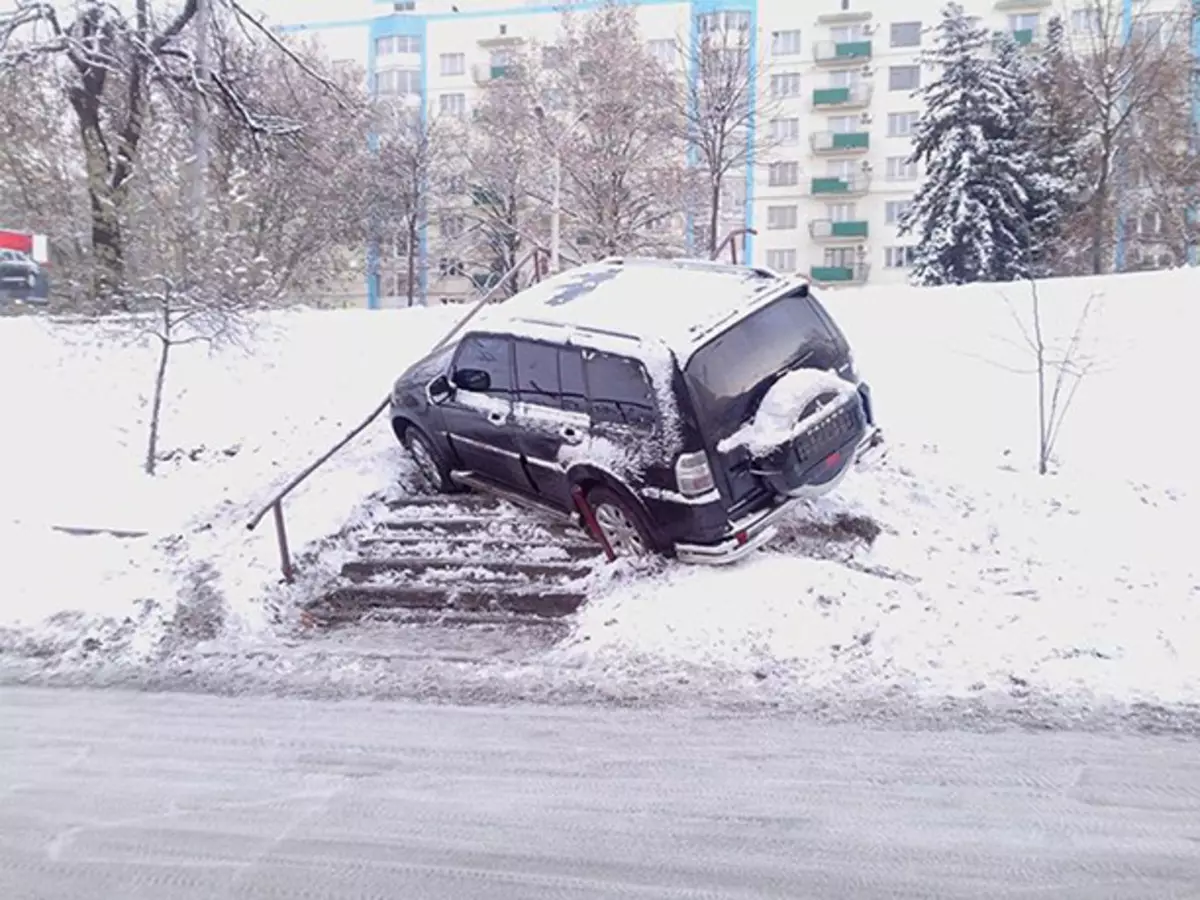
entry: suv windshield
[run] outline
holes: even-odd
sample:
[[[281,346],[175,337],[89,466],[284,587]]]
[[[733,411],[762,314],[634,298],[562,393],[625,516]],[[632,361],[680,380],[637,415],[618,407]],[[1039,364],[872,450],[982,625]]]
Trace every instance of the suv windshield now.
[[[817,351],[836,352],[836,340],[807,295],[792,293],[780,298],[743,319],[698,350],[687,365],[685,375],[703,424],[715,435],[726,435],[746,421],[776,375],[806,360]]]

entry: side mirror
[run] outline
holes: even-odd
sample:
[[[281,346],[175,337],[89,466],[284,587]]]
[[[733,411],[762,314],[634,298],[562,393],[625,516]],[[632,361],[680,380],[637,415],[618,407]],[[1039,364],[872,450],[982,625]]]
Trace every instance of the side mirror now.
[[[445,375],[440,375],[428,384],[426,390],[430,402],[434,405],[440,405],[450,399],[453,395],[454,389],[449,380]]]
[[[474,392],[485,392],[491,389],[490,374],[485,370],[479,369],[466,368],[455,371],[452,381],[454,386],[459,389]]]

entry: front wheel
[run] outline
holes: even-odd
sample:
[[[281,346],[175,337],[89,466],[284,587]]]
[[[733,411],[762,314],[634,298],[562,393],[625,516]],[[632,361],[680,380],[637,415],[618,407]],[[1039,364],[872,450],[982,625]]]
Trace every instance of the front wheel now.
[[[415,427],[410,427],[404,431],[404,444],[417,470],[421,486],[430,492],[449,493],[455,491],[455,485],[450,478],[449,468],[444,463],[429,439]]]
[[[598,526],[616,557],[643,557],[652,554],[655,548],[654,541],[640,511],[615,492],[605,487],[595,487],[588,493],[587,500]]]

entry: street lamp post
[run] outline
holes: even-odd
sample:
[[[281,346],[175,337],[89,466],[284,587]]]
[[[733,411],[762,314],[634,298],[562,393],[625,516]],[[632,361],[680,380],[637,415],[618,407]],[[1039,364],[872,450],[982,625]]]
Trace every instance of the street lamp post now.
[[[550,143],[553,156],[552,161],[552,181],[550,235],[550,274],[557,274],[560,268],[561,234],[562,152],[562,141],[566,138],[581,124],[588,119],[588,112],[582,110],[556,138],[551,138]],[[548,117],[543,107],[539,105],[534,108],[535,115],[544,128]]]

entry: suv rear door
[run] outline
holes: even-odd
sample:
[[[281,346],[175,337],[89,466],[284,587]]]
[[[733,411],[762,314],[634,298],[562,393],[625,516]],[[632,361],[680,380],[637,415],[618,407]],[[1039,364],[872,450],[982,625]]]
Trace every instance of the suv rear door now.
[[[573,504],[561,454],[564,449],[581,444],[587,437],[591,424],[586,397],[582,357],[579,349],[519,338],[514,340],[516,372],[516,395],[515,412],[517,445],[528,464],[527,474],[538,494],[561,508],[570,509]]]
[[[455,354],[450,375],[462,369],[475,369],[487,372],[491,383],[487,391],[470,391],[457,388],[449,400],[440,406],[448,439],[462,463],[467,469],[504,487],[527,492],[531,490],[516,442],[513,409],[513,342],[508,336],[474,333],[463,338]]]

